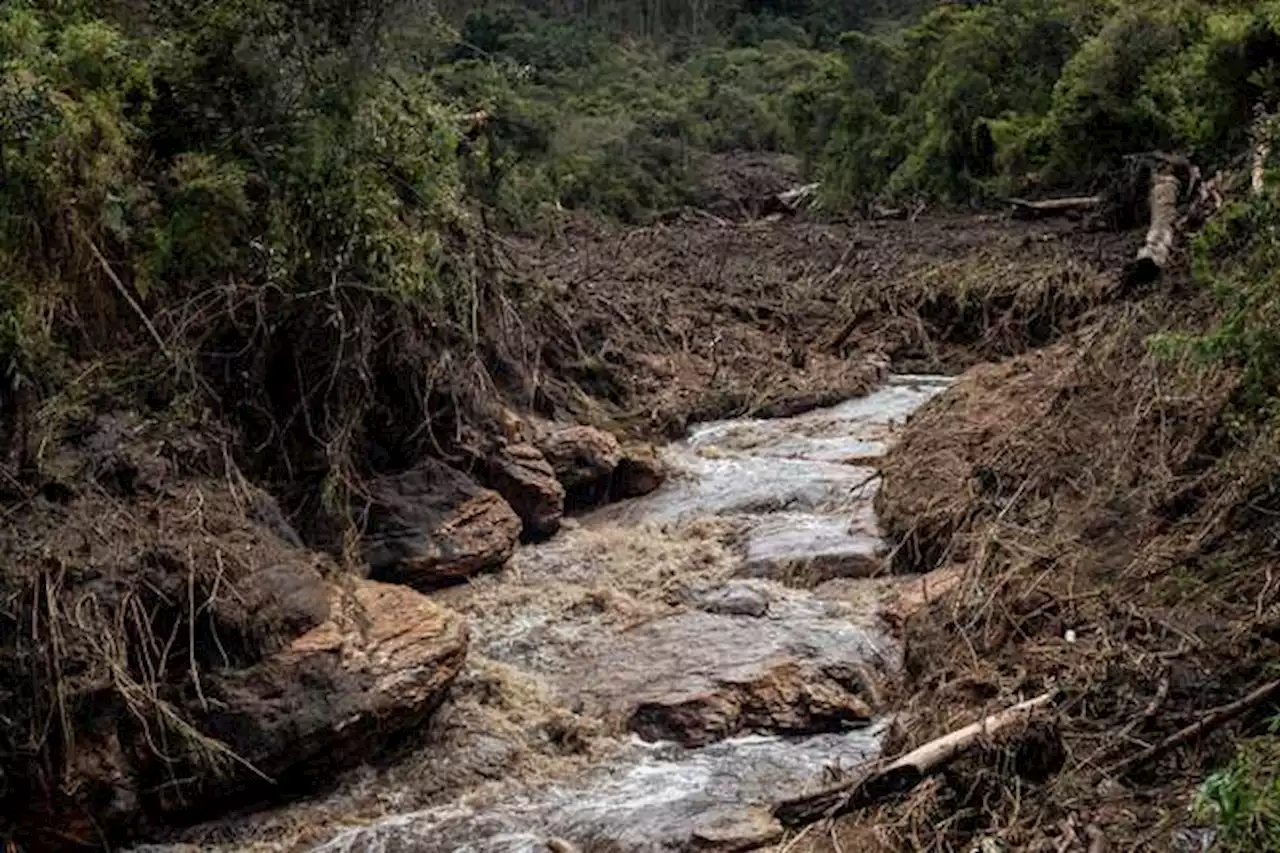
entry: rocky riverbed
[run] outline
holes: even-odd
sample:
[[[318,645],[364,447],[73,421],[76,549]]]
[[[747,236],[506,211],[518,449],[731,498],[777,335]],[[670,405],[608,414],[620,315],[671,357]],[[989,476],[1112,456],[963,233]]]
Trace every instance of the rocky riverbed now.
[[[361,772],[328,797],[200,830],[201,847],[350,851],[543,850],[550,839],[564,839],[582,848],[623,851],[742,850],[772,844],[782,835],[769,810],[775,800],[826,784],[877,754],[888,711],[880,687],[901,665],[901,650],[883,618],[883,610],[918,583],[886,576],[884,548],[870,504],[877,486],[876,459],[892,443],[896,425],[949,384],[943,378],[900,376],[864,398],[786,419],[709,422],[661,453],[668,479],[657,491],[566,521],[560,534],[546,543],[520,546],[505,570],[432,593],[435,602],[465,617],[470,637],[468,663],[426,734],[398,763]]]

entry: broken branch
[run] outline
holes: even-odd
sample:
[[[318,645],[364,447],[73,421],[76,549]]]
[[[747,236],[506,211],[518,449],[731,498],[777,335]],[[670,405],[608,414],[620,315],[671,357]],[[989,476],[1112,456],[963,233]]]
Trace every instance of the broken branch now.
[[[1052,691],[1015,705],[927,743],[907,753],[885,766],[851,782],[821,792],[784,801],[775,808],[774,815],[786,826],[796,826],[835,816],[912,789],[927,777],[938,772],[983,738],[992,737],[1030,718],[1033,713],[1053,700],[1057,691]]]
[[[1015,198],[1008,199],[1015,216],[1021,218],[1037,218],[1081,212],[1098,208],[1102,205],[1104,199],[1100,196],[1089,196],[1087,197],[1073,197],[1032,201]]]
[[[1114,765],[1104,772],[1103,776],[1118,777],[1140,765],[1164,755],[1183,744],[1220,727],[1275,695],[1280,694],[1280,679],[1264,685],[1241,699],[1208,712],[1204,717],[1152,746],[1146,748]]]

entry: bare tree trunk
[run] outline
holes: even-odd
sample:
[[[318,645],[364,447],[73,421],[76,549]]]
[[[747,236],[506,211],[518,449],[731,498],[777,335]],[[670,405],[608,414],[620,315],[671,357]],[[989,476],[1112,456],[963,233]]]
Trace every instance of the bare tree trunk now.
[[[1180,182],[1172,170],[1165,170],[1154,177],[1150,199],[1151,220],[1145,245],[1138,253],[1139,262],[1147,258],[1159,268],[1163,269],[1167,264],[1173,245],[1174,232],[1173,227],[1176,216]]]
[[[1256,196],[1260,195],[1264,189],[1266,164],[1270,156],[1271,144],[1271,117],[1265,113],[1265,109],[1260,102],[1255,107],[1255,119],[1251,134],[1252,140],[1251,186],[1252,194]]]
[[[1049,199],[1038,201],[1030,201],[1014,198],[1009,199],[1015,216],[1022,218],[1035,218],[1076,213],[1096,209],[1102,205],[1104,199],[1100,196]]]
[[[1153,176],[1149,195],[1150,223],[1145,242],[1126,272],[1127,284],[1141,284],[1154,281],[1160,277],[1167,265],[1173,248],[1177,215],[1177,205],[1181,187],[1177,170],[1192,171],[1192,167],[1184,159],[1162,155],[1158,159],[1160,166]]]

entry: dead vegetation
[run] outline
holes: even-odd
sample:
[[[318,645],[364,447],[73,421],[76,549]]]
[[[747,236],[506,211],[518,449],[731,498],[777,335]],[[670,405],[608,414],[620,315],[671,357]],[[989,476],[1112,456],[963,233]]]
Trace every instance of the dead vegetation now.
[[[37,848],[105,844],[142,810],[154,813],[188,808],[197,789],[193,778],[263,778],[263,773],[196,723],[214,700],[207,677],[221,668],[251,666],[325,618],[329,610],[322,576],[331,572],[324,557],[296,549],[275,501],[243,479],[216,444],[200,440],[188,429],[170,431],[129,415],[55,418],[42,442],[44,482],[40,492],[6,506],[0,545],[6,569],[0,576],[0,689],[6,711],[0,750],[6,818],[28,828],[44,827],[28,840]],[[57,814],[24,814],[24,809],[61,808]]]
[[[526,322],[551,333],[532,361],[541,380],[524,404],[648,433],[679,434],[688,422],[745,414],[788,415],[867,391],[887,368],[948,371],[1045,344],[1074,327],[1087,310],[1119,296],[1116,271],[1135,243],[1133,236],[1086,231],[1074,223],[1029,224],[969,217],[827,225],[797,221],[726,223],[691,215],[687,221],[621,232],[583,219],[566,220],[555,233],[511,244],[516,275],[545,290],[545,299]]]
[[[877,500],[884,521],[899,542],[896,564],[907,571],[951,567],[963,573],[963,583],[905,624],[908,678],[900,697],[903,714],[894,745],[904,752],[975,718],[1052,689],[1060,696],[1049,719],[986,745],[906,796],[813,831],[802,850],[895,849],[954,851],[975,849],[1097,850],[1096,837],[1111,850],[1167,849],[1175,830],[1188,826],[1190,794],[1209,770],[1230,756],[1234,734],[1257,726],[1272,706],[1267,675],[1276,650],[1268,630],[1280,597],[1270,564],[1277,535],[1269,459],[1275,438],[1232,428],[1235,378],[1227,369],[1152,351],[1151,340],[1163,330],[1203,327],[1210,313],[1190,297],[1172,298],[1167,290],[1146,299],[1109,306],[1092,323],[1053,346],[998,364],[981,366],[915,418],[883,466],[885,481]]]

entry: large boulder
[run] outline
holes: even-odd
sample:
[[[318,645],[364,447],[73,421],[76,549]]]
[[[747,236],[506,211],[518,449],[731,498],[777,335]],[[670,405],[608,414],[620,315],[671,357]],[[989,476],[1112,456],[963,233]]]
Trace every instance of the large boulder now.
[[[591,490],[599,484],[606,484],[622,459],[622,448],[613,436],[596,428],[585,426],[570,426],[552,430],[541,437],[536,445],[550,463],[560,481],[571,494],[583,490]]]
[[[485,482],[505,499],[519,517],[523,525],[522,538],[533,541],[544,539],[557,532],[564,511],[565,491],[549,461],[534,445],[526,443],[518,443],[499,448],[486,458],[482,467]]]
[[[360,763],[378,752],[397,733],[416,728],[438,704],[465,662],[468,640],[464,618],[407,587],[357,579],[352,590],[331,587],[330,617],[267,659],[249,668],[217,673],[203,684],[210,710],[198,721],[201,731],[223,743],[258,772],[272,779],[275,788],[307,787],[324,773]],[[256,777],[238,773],[222,782],[208,781],[202,785],[207,795],[230,795]]]
[[[622,456],[612,478],[611,496],[616,499],[638,497],[656,490],[666,479],[667,471],[655,447],[647,443],[633,442],[622,447]]]
[[[666,476],[666,470],[655,448],[650,444],[635,441],[622,446],[610,433],[588,426],[570,426],[545,429],[536,443],[538,449],[549,463],[567,492],[566,504],[571,508],[589,507],[616,500],[640,496],[659,488]]]
[[[504,564],[512,555],[521,533],[521,521],[513,509],[497,492],[481,487],[467,475],[430,458],[404,473],[380,477],[369,484],[369,499],[363,510],[362,554],[374,579],[402,583],[422,589],[434,588]]]
[[[50,425],[38,477],[39,494],[7,507],[11,521],[0,530],[0,634],[0,743],[20,746],[0,753],[0,833],[31,849],[118,845],[146,824],[208,815],[242,800],[299,793],[337,768],[362,763],[388,735],[421,722],[459,669],[467,647],[464,622],[413,590],[346,578],[327,556],[298,547],[298,537],[272,498],[244,481],[200,423],[154,422],[125,411]]]
[[[876,710],[875,671],[887,669],[898,653],[892,645],[851,624],[840,605],[769,589],[755,582],[736,581],[731,587],[709,592],[698,603],[702,608],[657,619],[622,633],[592,655],[569,666],[563,681],[566,695],[581,696],[592,711],[650,741],[674,741],[687,746],[700,746],[744,732],[816,733],[869,724]]]

